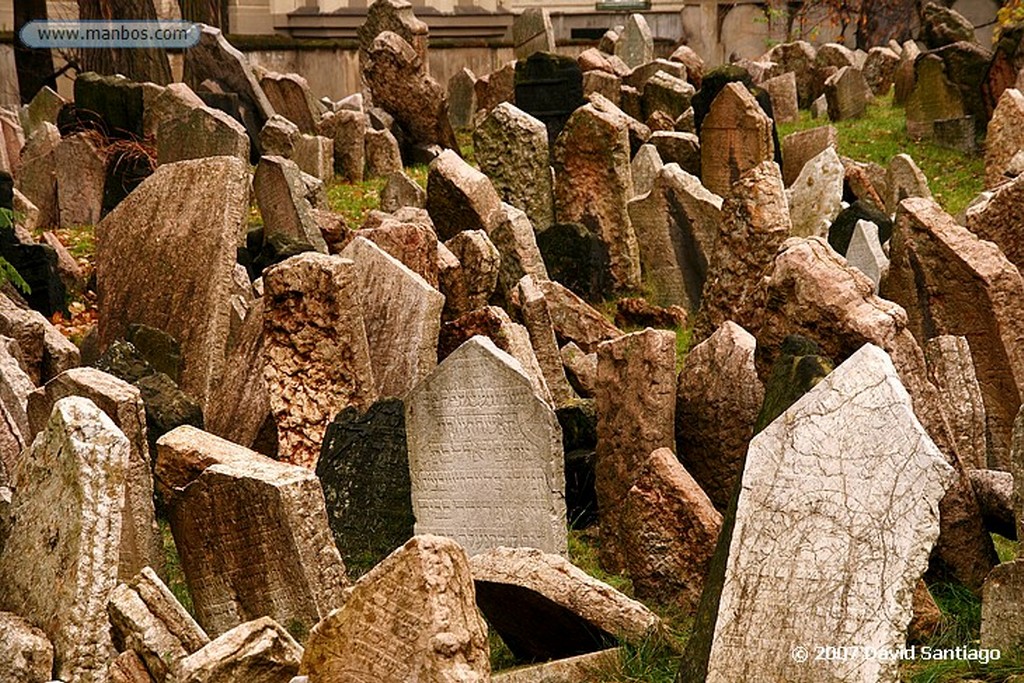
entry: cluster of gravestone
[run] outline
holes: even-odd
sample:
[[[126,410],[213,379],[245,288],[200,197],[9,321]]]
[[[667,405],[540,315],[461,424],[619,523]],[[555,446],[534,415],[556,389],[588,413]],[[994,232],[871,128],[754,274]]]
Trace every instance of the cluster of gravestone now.
[[[547,12],[527,10],[512,27],[517,60],[479,78],[464,70],[443,87],[428,74],[428,30],[404,0],[376,0],[360,33],[363,91],[337,102],[316,100],[300,75],[261,72],[212,28],[184,57],[186,83],[162,86],[83,74],[70,104],[45,89],[18,116],[0,115],[3,207],[18,209],[10,239],[32,247],[31,229],[96,222],[97,326],[80,351],[49,323],[43,303],[0,298],[0,683],[142,683],[392,681],[589,681],[619,660],[615,646],[662,638],[657,615],[566,561],[568,528],[591,528],[604,570],[629,574],[637,598],[695,614],[694,635],[680,658],[679,681],[897,681],[895,659],[793,659],[793,648],[832,645],[895,649],[935,629],[937,609],[924,580],[953,580],[984,594],[982,645],[1007,649],[1024,644],[1019,563],[998,565],[990,531],[1017,538],[1024,443],[1024,282],[1022,278],[1024,95],[1010,86],[999,96],[987,129],[987,191],[958,219],[940,209],[913,159],[901,153],[885,168],[839,156],[836,128],[826,125],[779,138],[774,123],[816,106],[835,121],[863,113],[867,100],[909,77],[908,118],[944,48],[916,56],[914,43],[857,53],[837,45],[781,44],[756,59],[709,71],[686,46],[660,59],[642,14],[633,16],[575,59],[557,54]],[[324,179],[384,176],[379,206],[356,228],[326,207]],[[491,674],[487,628],[494,629],[525,668]],[[188,587],[188,610],[170,590],[164,543],[172,539]],[[950,14],[931,8],[924,39],[951,33]],[[457,152],[455,129],[472,130],[476,168]],[[429,162],[426,190],[403,173],[403,164]],[[692,348],[677,368],[677,333],[692,327]],[[252,195],[264,226],[247,230]],[[43,280],[67,275],[53,258]],[[614,325],[600,310],[615,297]]]

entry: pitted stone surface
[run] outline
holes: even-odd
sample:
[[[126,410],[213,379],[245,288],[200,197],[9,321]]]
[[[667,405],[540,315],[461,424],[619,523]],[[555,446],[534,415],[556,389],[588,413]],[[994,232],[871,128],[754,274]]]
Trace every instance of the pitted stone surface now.
[[[986,430],[986,411],[969,344],[965,336],[941,335],[930,339],[925,343],[924,350],[930,378],[946,402],[946,416],[956,441],[959,458],[965,469],[987,469]]]
[[[786,191],[792,225],[792,235],[804,237],[813,236],[827,236],[829,227],[842,208],[843,182],[845,173],[843,165],[838,155],[833,147],[828,147],[805,164],[798,177]]]
[[[346,680],[373,681],[429,681],[439,683],[483,683],[488,680],[490,671],[486,625],[477,612],[469,563],[464,549],[451,539],[421,534],[413,538],[370,571],[352,588],[343,607],[334,611],[313,629],[307,642],[299,673],[309,676],[309,683],[329,683]]]
[[[472,554],[502,545],[535,547],[554,553],[566,553],[566,517],[561,431],[554,413],[545,400],[539,397],[520,363],[485,337],[475,336],[460,346],[411,392],[405,405],[413,504],[417,533],[446,534],[463,545]]]
[[[954,474],[915,416],[910,396],[905,390],[888,355],[878,347],[866,344],[751,441],[733,526],[724,538],[728,556],[717,602],[710,638],[692,641],[680,680],[690,681],[706,667],[707,681],[897,681],[899,663],[875,658],[797,662],[790,656],[795,643],[813,645],[820,642],[898,649],[904,646],[914,587],[927,566],[929,553],[938,535],[938,503]]]

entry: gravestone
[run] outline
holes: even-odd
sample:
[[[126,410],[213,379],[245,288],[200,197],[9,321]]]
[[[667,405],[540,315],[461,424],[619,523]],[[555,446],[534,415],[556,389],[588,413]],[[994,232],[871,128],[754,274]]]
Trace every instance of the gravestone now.
[[[806,163],[829,147],[838,147],[838,130],[832,126],[820,126],[813,128],[788,134],[783,140],[783,163],[782,168],[785,185],[789,187],[798,177]]]
[[[775,124],[799,121],[799,113],[796,75],[792,72],[787,72],[781,75],[763,81],[760,85],[769,95],[771,99]]]
[[[354,262],[353,293],[361,311],[369,353],[375,396],[402,398],[436,367],[438,337],[445,298],[419,275],[371,241],[357,235],[342,252],[341,256]]]
[[[610,290],[619,293],[637,289],[641,286],[639,247],[628,214],[627,203],[632,194],[632,182],[629,165],[631,156],[627,124],[619,118],[599,110],[591,103],[576,110],[555,142],[553,163],[555,176],[555,212],[560,222],[581,224],[600,239],[607,251]]]
[[[541,280],[547,280],[549,276],[541,253],[537,243],[534,227],[524,212],[508,204],[503,203],[500,217],[492,228],[488,236],[501,255],[498,276],[497,295],[507,299],[522,277],[528,275]]]
[[[672,448],[675,410],[675,332],[648,328],[643,331],[624,335],[598,345],[598,384],[595,397],[598,420],[598,437],[595,467],[595,487],[599,507],[601,538],[600,559],[605,570],[616,572],[624,566],[624,530],[620,523],[621,509],[635,474],[653,451],[663,447]]]
[[[483,173],[487,175],[502,200],[526,212],[536,231],[542,232],[554,223],[553,192],[547,133],[544,123],[508,103],[500,103],[475,128],[473,137],[475,157]]]
[[[928,139],[934,135],[934,120],[961,118],[966,114],[963,99],[960,91],[947,77],[943,60],[935,55],[924,55],[915,62],[915,85],[906,102],[907,133],[914,139]]]
[[[623,30],[619,32],[619,39],[615,45],[614,54],[622,59],[629,67],[634,68],[654,60],[654,48],[652,32],[643,14],[633,13],[627,19]]]
[[[265,233],[281,234],[306,243],[322,253],[327,253],[328,247],[314,218],[312,206],[307,198],[308,191],[299,167],[291,160],[276,156],[264,156],[260,160],[253,178],[253,189],[264,225]]]
[[[131,81],[123,75],[101,75],[94,72],[87,72],[78,75],[74,82],[74,101],[76,109],[100,120],[104,131],[110,138],[119,139],[141,140],[143,136],[143,84]]]
[[[948,335],[941,335],[929,339],[924,346],[929,376],[947,402],[946,416],[957,442],[957,451],[965,470],[988,468],[985,407],[967,337]],[[1013,437],[1011,433],[1011,471],[1013,466]]]
[[[708,114],[704,119],[700,128],[701,144],[701,178],[707,189],[723,197],[731,192],[733,184],[747,171],[762,162],[773,158],[772,123],[745,86],[740,83],[731,82],[726,84],[711,104]]]
[[[910,155],[902,153],[892,157],[886,171],[886,185],[888,192],[885,198],[886,210],[891,213],[895,213],[898,209],[900,202],[907,198],[932,198],[927,178]]]
[[[889,47],[878,46],[870,48],[868,52],[863,69],[864,76],[874,96],[886,96],[893,85],[897,69],[900,63],[900,56]]]
[[[358,283],[359,271],[350,259],[310,252],[294,256],[266,270],[263,277],[265,290],[264,331],[264,375],[269,392],[271,408],[277,425],[281,460],[312,469],[315,465],[326,426],[337,413],[349,406],[368,408],[377,395],[360,301],[363,293]]]
[[[792,225],[791,234],[798,237],[827,236],[830,226],[842,208],[843,184],[845,172],[841,161],[834,147],[827,148],[805,164],[798,177],[786,191]]]
[[[695,93],[694,87],[685,80],[685,74],[677,76],[667,72],[664,65],[655,62],[653,66],[662,67],[643,82],[641,99],[642,109],[646,119],[660,112],[666,115],[673,122],[690,107],[691,99]]]
[[[478,78],[474,84],[474,90],[477,102],[477,112],[487,112],[503,102],[515,103],[516,59],[504,63],[500,67],[489,73]]]
[[[451,539],[428,535],[420,535],[413,538],[366,574],[352,589],[341,608],[334,611],[314,628],[307,641],[299,672],[308,677],[308,683],[328,683],[345,680],[414,681],[459,681],[463,683],[486,683],[489,679],[487,626],[475,608],[472,578],[466,551]]]
[[[98,283],[99,341],[102,346],[124,337],[130,324],[139,322],[164,331],[180,342],[183,367],[180,387],[205,408],[215,386],[220,382],[230,329],[232,284],[238,244],[243,235],[249,203],[249,169],[239,158],[216,157],[207,159],[185,161],[160,167],[97,226],[96,273]]]
[[[630,164],[633,183],[633,195],[632,200],[647,193],[653,188],[657,175],[664,165],[656,147],[651,144],[644,144],[633,158]]]
[[[296,124],[300,131],[307,134],[315,133],[324,108],[312,95],[307,80],[301,76],[293,73],[284,74],[267,72],[260,79],[260,85],[275,112]]]
[[[15,181],[15,188],[25,196],[38,210],[37,226],[50,228],[59,225],[57,188],[56,183],[56,154],[61,142],[61,136],[56,126],[48,122],[42,122],[27,139],[21,151],[21,167]]]
[[[899,651],[905,644],[914,586],[920,579],[939,530],[938,503],[954,473],[914,415],[912,402],[888,355],[880,347],[865,345],[753,439],[748,450],[739,499],[724,527],[711,576],[697,618],[702,627],[688,645],[678,681],[788,680],[794,683],[827,680],[897,680],[897,659],[859,657],[815,659],[818,644],[851,645]]]
[[[385,178],[396,172],[400,172],[403,168],[399,145],[394,135],[388,130],[375,130],[369,127],[365,132],[365,167],[364,178],[370,179],[380,177]]]
[[[561,433],[554,412],[537,394],[519,362],[484,337],[473,337],[453,352],[410,393],[405,404],[413,503],[417,533],[446,533],[472,554],[499,546],[528,546],[563,555],[566,551],[566,527]]]
[[[24,452],[12,474],[14,493],[3,523],[10,528],[0,558],[0,610],[14,612],[45,632],[53,645],[56,667],[55,674],[65,681],[105,681],[107,663],[115,654],[108,628],[105,599],[117,584],[125,477],[129,454],[129,440],[91,400],[75,396],[58,401],[42,435]]]
[[[63,138],[54,153],[54,161],[56,169],[57,201],[61,227],[97,224],[101,218],[106,170],[106,156],[97,148],[88,134],[78,134]]]
[[[429,28],[427,24],[415,16],[412,4],[404,0],[376,0],[369,5],[365,20],[358,30],[360,67],[365,69],[369,51],[375,38],[385,31],[395,32],[412,47],[426,68],[428,68],[428,58]]]
[[[445,247],[458,262],[458,266],[452,265],[439,267],[440,288],[445,297],[443,318],[447,321],[454,319],[486,306],[494,293],[497,282],[501,254],[482,230],[463,230],[444,243]]]
[[[353,407],[346,408],[328,425],[316,469],[323,489],[328,519],[335,541],[350,575],[363,574],[414,535],[414,519],[411,502],[411,486],[405,427],[404,404],[400,399],[386,398],[375,403],[363,414]]]
[[[388,176],[387,181],[380,192],[380,210],[388,212],[394,212],[403,207],[425,208],[426,191],[414,180],[401,171],[396,171]]]
[[[881,246],[879,238],[879,227],[874,223],[863,220],[858,220],[846,251],[845,256],[850,265],[858,269],[872,281],[876,295],[882,279],[888,271],[889,261]]]
[[[582,71],[576,60],[549,52],[537,52],[525,60],[521,59],[516,62],[515,73],[515,106],[542,122],[546,127],[549,142],[554,142],[575,110],[584,104]]]
[[[53,646],[43,631],[35,627],[18,615],[7,612],[0,612],[0,671],[3,671],[9,683],[46,683],[52,679],[54,658]]]
[[[488,177],[462,159],[454,150],[447,149],[431,162],[428,173],[426,207],[438,237],[443,240],[450,239],[462,230],[478,230],[489,231],[500,209],[501,199]]]
[[[1024,175],[1021,175],[998,188],[987,201],[974,203],[966,209],[965,225],[969,230],[983,239],[996,243],[1007,258],[1019,268],[1024,267],[1024,246],[1018,238],[1024,222]]]
[[[1024,147],[1024,95],[1017,88],[1007,88],[1000,97],[988,127],[985,144],[985,186],[990,189],[996,187],[1002,182],[1015,154]]]
[[[523,323],[529,334],[530,341],[546,385],[551,393],[553,403],[557,408],[572,403],[576,397],[569,384],[565,374],[546,299],[542,291],[530,275],[525,275],[518,283],[513,297]]]
[[[623,332],[607,321],[603,315],[567,288],[556,281],[538,281],[538,285],[542,290],[546,299],[554,328],[560,344],[575,342],[586,354],[595,351],[600,343],[621,336]]]
[[[550,279],[560,283],[577,295],[592,301],[600,300],[602,292],[610,290],[607,246],[598,237],[578,223],[557,223],[538,235],[536,241]]]
[[[342,592],[346,585],[345,568],[331,538],[320,481],[308,469],[272,460],[248,449],[192,427],[179,427],[158,440],[156,475],[166,489],[171,529],[194,605],[196,622],[213,638],[252,619],[268,616],[303,634],[343,602]]]
[[[365,164],[365,137],[368,126],[367,116],[361,112],[345,110],[327,113],[318,123],[315,133],[333,140],[334,164],[334,172],[349,182],[357,183],[363,180]]]
[[[464,67],[448,80],[447,89],[449,104],[449,119],[453,128],[458,132],[473,128],[473,121],[477,106],[475,87],[477,76],[469,69]]]
[[[241,624],[222,634],[200,649],[182,660],[179,672],[180,680],[200,682],[227,681],[251,681],[255,683],[269,683],[273,681],[287,681],[297,673],[302,655],[302,648],[284,627],[270,617],[261,617]]]
[[[554,52],[556,46],[554,32],[547,8],[531,7],[526,9],[512,22],[512,36],[515,56],[517,60],[526,59],[536,52]]]
[[[840,121],[861,117],[866,110],[867,100],[870,96],[870,89],[861,71],[851,66],[842,68],[826,80],[824,86],[824,92],[828,108],[828,113],[830,121]]]
[[[816,76],[814,66],[816,55],[816,50],[811,44],[805,41],[801,40],[777,45],[767,52],[765,56],[768,60],[778,65],[781,73],[792,72],[796,74],[800,109],[809,108],[812,102],[821,94],[815,83]]]

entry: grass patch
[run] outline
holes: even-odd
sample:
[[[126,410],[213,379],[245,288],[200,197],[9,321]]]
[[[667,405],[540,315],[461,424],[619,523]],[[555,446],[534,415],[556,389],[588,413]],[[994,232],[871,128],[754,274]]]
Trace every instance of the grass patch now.
[[[488,640],[490,656],[490,663],[492,672],[513,668],[521,664],[499,635],[495,629],[488,622]]]
[[[158,519],[159,526],[163,547],[167,580],[167,585],[177,600],[191,615],[195,616],[194,605],[186,583],[182,566],[168,521],[164,519]]]
[[[598,558],[599,540],[596,535],[595,527],[581,530],[570,529],[568,539],[569,560],[576,566],[591,576],[610,585],[617,590],[631,597],[633,596],[633,588],[631,580],[624,574],[612,574],[607,572],[600,566]]]
[[[1017,558],[1018,552],[1019,542],[1008,539],[998,534],[991,534],[997,554],[1001,563],[1013,561]]]
[[[379,208],[380,193],[387,182],[385,178],[374,178],[355,183],[346,182],[336,176],[325,185],[329,209],[341,214],[349,228],[358,229],[364,222],[371,211]],[[404,172],[425,189],[428,171],[428,167],[423,165],[405,167]]]
[[[864,162],[874,162],[886,166],[896,154],[907,153],[912,157],[927,177],[935,200],[949,213],[955,216],[961,211],[983,190],[984,160],[980,154],[966,156],[960,152],[941,148],[928,141],[914,141],[907,135],[904,109],[893,104],[891,94],[869,103],[866,115],[859,119],[830,123],[837,128],[840,154]],[[780,140],[792,132],[830,124],[827,119],[811,119],[809,111],[801,111],[799,122],[778,124]]]

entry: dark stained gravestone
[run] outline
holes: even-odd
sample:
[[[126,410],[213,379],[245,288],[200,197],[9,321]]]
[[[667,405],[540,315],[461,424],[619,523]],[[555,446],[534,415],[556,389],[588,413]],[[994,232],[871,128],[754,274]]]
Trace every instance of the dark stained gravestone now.
[[[547,52],[535,52],[527,60],[517,60],[515,78],[515,102],[517,107],[543,122],[547,129],[549,142],[553,142],[561,131],[572,112],[584,104],[582,72],[575,59]]]
[[[591,301],[600,298],[600,294],[610,286],[608,279],[608,263],[609,259],[607,247],[598,237],[579,224],[573,223],[560,223],[551,227],[537,235],[537,244],[550,279],[557,281],[585,300]]]
[[[861,200],[856,200],[848,207],[842,210],[833,221],[828,232],[828,243],[838,254],[845,255],[858,222],[862,220],[871,222],[879,227],[879,242],[883,244],[891,238],[893,227],[892,220],[869,201]]]
[[[262,128],[262,124],[254,111],[246,106],[245,102],[237,93],[229,92],[216,92],[196,91],[196,93],[206,106],[224,113],[243,125],[250,140],[250,163],[257,164],[262,153],[262,148],[259,142],[259,133]]]
[[[29,286],[29,292],[20,292],[31,308],[43,314],[48,318],[58,311],[67,315],[66,298],[66,290],[59,276],[57,268],[57,254],[50,245],[21,243],[14,230],[14,226],[0,216],[0,256],[7,260]]]
[[[375,402],[363,415],[354,407],[345,408],[327,427],[316,470],[324,492],[329,524],[348,571],[354,578],[364,573],[414,535],[414,527],[403,401],[394,397]]]
[[[141,83],[132,82],[123,76],[104,76],[90,72],[79,75],[74,84],[74,98],[76,110],[95,116],[102,120],[107,134],[112,138],[143,139],[143,88]]]

